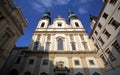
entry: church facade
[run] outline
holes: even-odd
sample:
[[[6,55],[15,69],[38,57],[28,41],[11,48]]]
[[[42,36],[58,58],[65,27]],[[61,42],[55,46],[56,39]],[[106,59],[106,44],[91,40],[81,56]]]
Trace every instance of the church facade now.
[[[28,49],[23,49],[16,59],[15,62],[12,67],[11,70],[17,70],[18,74],[19,75],[105,75],[104,69],[104,65],[100,57],[96,56],[97,51],[96,51],[94,46],[92,40],[88,38],[88,36],[79,18],[71,11],[69,11],[69,23],[71,24],[67,24],[65,18],[61,18],[60,16],[57,18],[55,18],[53,24],[50,25],[51,20],[50,13],[51,12],[46,12],[42,18],[40,20],[35,30],[33,35],[32,40]]]

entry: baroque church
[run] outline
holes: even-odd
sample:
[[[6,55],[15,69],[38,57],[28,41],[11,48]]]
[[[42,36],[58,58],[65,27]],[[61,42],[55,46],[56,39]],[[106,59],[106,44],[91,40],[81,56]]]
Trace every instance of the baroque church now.
[[[15,61],[11,69],[11,71],[16,71],[18,75],[105,75],[104,68],[104,63],[103,63],[101,58],[96,55],[97,51],[91,39],[90,40],[79,18],[71,11],[69,11],[69,16],[68,14],[69,20],[68,18],[69,24],[66,23],[66,19],[59,16],[59,17],[54,19],[53,24],[50,24],[51,22],[50,12],[48,10],[39,21],[37,26],[32,37],[32,39],[30,45],[27,49],[21,48],[13,50],[15,51],[19,51],[19,54],[16,55]]]

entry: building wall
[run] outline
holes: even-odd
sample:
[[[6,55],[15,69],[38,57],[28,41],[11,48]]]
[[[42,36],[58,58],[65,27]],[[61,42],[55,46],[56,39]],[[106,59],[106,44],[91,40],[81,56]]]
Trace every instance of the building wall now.
[[[21,69],[21,71],[18,71],[19,75],[23,75],[28,72],[29,73],[31,73],[31,75],[43,75],[40,73],[46,73],[50,75],[54,75],[64,73],[67,75],[68,72],[69,74],[70,75],[76,75],[77,73],[81,73],[85,75],[92,75],[95,73],[97,73],[101,75],[105,75],[103,63],[98,63],[101,62],[101,58],[96,56],[96,51],[92,41],[88,37],[86,32],[82,25],[81,21],[77,18],[78,19],[71,19],[70,21],[70,25],[66,24],[66,22],[64,18],[59,17],[54,19],[54,20],[53,24],[49,25],[49,19],[45,17],[46,18],[41,18],[36,29],[34,33],[28,50],[24,50],[22,51],[24,54],[22,64],[17,64],[19,65],[14,64],[12,68],[13,69]],[[63,42],[63,51],[62,49],[58,49],[58,47],[62,46],[62,44],[58,45],[58,41],[60,38]],[[49,48],[47,51],[46,48],[46,44],[49,44]],[[72,44],[76,45],[74,49],[74,45],[72,49],[71,43]],[[75,24],[76,21],[79,24]],[[44,22],[45,24],[42,23]],[[62,71],[63,70],[65,71]]]
[[[20,8],[16,7],[11,0],[4,0],[6,1],[0,0],[0,36],[1,34],[0,39],[0,65],[1,63],[0,67],[0,71],[1,70],[4,64],[7,60],[7,58],[9,55],[12,49],[15,45],[15,44],[18,39],[23,33],[24,28],[27,26],[27,23],[23,16],[21,11]]]
[[[105,4],[101,12],[101,13],[98,18],[98,22],[97,20],[96,23],[93,25],[91,26],[94,26],[90,37],[93,38],[94,44],[97,44],[98,45],[98,49],[96,46],[96,48],[98,51],[97,55],[99,56],[103,55],[105,59],[108,64],[105,65],[105,70],[108,75],[112,75],[114,74],[119,75],[120,72],[116,71],[119,70],[120,70],[119,68],[120,64],[119,66],[120,58],[119,60],[120,56],[119,58],[120,54],[119,51],[120,45],[120,34],[119,36],[120,32],[120,8],[119,10],[120,6],[120,1],[118,0],[112,1],[116,3],[109,3],[113,0],[107,0],[105,3]],[[113,24],[111,23],[113,22],[112,19],[113,19],[118,22],[118,27],[115,29]],[[116,40],[118,44],[119,49],[118,47],[118,49],[115,49],[115,46],[114,48],[113,44]],[[106,36],[104,32],[105,28],[106,30],[110,35],[109,37]],[[103,46],[99,40],[99,37],[101,37],[104,43]],[[111,52],[112,55],[108,55],[107,51],[106,53],[107,49]],[[105,18],[103,16],[105,12],[108,16],[109,17]],[[110,56],[113,56],[114,58],[114,60],[112,61]],[[101,28],[98,26],[99,24],[100,23],[102,27]],[[97,34],[94,32],[97,31]]]

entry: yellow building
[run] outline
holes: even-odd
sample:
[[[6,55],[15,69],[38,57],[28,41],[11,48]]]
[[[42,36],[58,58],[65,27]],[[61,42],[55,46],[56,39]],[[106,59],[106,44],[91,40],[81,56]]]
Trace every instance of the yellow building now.
[[[26,20],[24,18],[20,9],[21,8],[16,7],[11,0],[0,0],[0,71],[6,61],[8,56],[9,56],[9,55],[17,40],[23,33],[23,29],[27,26]]]
[[[93,42],[89,39],[87,34],[79,18],[71,11],[69,11],[69,23],[71,24],[67,24],[65,19],[60,17],[54,19],[53,24],[50,24],[51,21],[50,12],[46,12],[42,18],[40,19],[38,24],[35,30],[33,35],[32,40],[28,49],[15,49],[19,51],[22,50],[22,51],[18,57],[17,57],[14,65],[12,66],[11,71],[15,71],[19,74],[17,75],[105,75],[104,71],[104,67],[103,63],[99,57],[97,56],[96,55],[97,52],[94,47]]]

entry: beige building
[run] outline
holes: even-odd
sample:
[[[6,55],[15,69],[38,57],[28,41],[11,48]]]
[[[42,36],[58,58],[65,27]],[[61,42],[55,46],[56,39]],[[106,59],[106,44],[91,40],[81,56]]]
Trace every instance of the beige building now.
[[[120,75],[120,0],[104,0],[104,6],[98,18],[97,18],[93,16],[91,16],[91,24],[92,32],[90,36],[90,38],[92,38],[96,47],[97,53],[97,55],[101,57],[103,59],[105,67],[105,72],[106,70],[107,75]]]
[[[89,39],[87,34],[79,18],[71,11],[69,11],[69,23],[71,24],[67,24],[65,19],[60,17],[54,19],[53,24],[50,24],[51,20],[50,16],[50,12],[46,12],[42,18],[40,20],[34,32],[31,43],[28,49],[21,49],[22,51],[18,57],[17,57],[14,65],[12,66],[11,71],[13,72],[17,72],[18,74],[19,75],[106,75],[104,71],[104,66],[102,61],[100,57],[96,56],[97,51],[95,49],[92,41]],[[18,51],[20,51],[19,49]]]
[[[12,0],[0,0],[0,71],[6,61],[8,56],[9,56],[9,54],[14,46],[18,38],[23,34],[23,30],[27,25],[26,21],[23,16],[21,11],[20,8],[16,7],[13,3]]]

